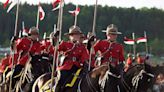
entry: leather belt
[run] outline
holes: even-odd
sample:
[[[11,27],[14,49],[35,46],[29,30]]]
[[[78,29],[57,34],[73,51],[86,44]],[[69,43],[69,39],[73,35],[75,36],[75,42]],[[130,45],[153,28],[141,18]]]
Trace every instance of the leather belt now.
[[[66,57],[65,60],[71,60],[75,62],[76,61],[77,61],[79,60],[75,57]]]
[[[117,62],[118,60],[118,59],[110,57],[108,58],[102,57],[101,61],[102,59],[103,61],[106,60],[112,62]]]

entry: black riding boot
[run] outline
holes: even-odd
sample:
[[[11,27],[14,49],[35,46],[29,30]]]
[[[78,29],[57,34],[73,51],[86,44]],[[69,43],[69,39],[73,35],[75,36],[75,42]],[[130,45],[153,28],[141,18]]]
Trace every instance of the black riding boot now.
[[[22,65],[16,65],[12,76],[12,88],[14,88],[16,83],[19,79],[20,78],[20,75],[19,75],[23,68],[23,67]],[[18,77],[16,77],[17,75]],[[19,76],[18,75],[19,75]],[[16,77],[16,78],[15,77]]]

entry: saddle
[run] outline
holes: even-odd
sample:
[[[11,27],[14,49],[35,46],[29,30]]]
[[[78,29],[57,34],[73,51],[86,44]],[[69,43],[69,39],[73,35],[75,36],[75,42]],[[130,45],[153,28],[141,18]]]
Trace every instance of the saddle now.
[[[74,86],[76,82],[77,83],[78,82],[80,77],[82,73],[82,69],[81,68],[77,70],[75,74],[71,75],[64,84],[63,86],[62,84],[62,88],[70,87],[70,88]],[[50,83],[52,82],[52,79],[49,80],[42,86],[40,90],[44,91],[45,92],[50,92],[51,87]],[[55,83],[60,79],[60,73],[58,70],[57,75],[54,79]],[[56,87],[51,88],[53,89]],[[54,92],[54,91],[53,90],[53,92]]]
[[[71,82],[68,83],[64,86],[67,87],[73,87],[75,83],[79,77],[82,70],[81,68],[77,70],[75,74],[74,73],[72,80],[71,78]]]

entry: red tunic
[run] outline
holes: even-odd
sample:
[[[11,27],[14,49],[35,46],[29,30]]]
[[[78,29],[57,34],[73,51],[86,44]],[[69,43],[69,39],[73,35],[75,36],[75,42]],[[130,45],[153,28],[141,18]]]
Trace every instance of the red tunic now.
[[[134,60],[130,57],[128,57],[126,61],[126,62],[128,65],[132,65],[132,60]]]
[[[141,57],[137,57],[137,63],[140,64],[144,63],[145,61],[145,59]]]
[[[21,57],[17,60],[17,64],[19,64],[25,66],[25,65],[29,59],[30,55],[30,54],[35,55],[36,54],[37,55],[41,54],[42,51],[40,42],[36,41],[36,42],[33,41],[27,37],[22,38],[19,42],[18,41],[16,45],[17,49],[17,53],[21,53],[20,56]]]
[[[54,47],[51,43],[50,40],[43,40],[42,42],[42,46],[41,47],[45,54],[46,53],[52,55],[54,54]]]
[[[0,73],[3,73],[6,67],[10,65],[9,64],[10,56],[6,56],[8,57],[3,57],[5,58],[1,59],[0,69]]]
[[[25,66],[25,65],[28,61],[30,57],[29,53],[28,53],[24,55],[19,59],[20,60],[16,63],[24,66]]]
[[[100,40],[102,41],[98,41],[94,46],[94,49],[95,53],[99,52],[99,55],[104,57],[103,58],[101,61],[101,65],[102,64],[106,62],[109,62],[115,65],[118,65],[118,63],[124,61],[125,60],[124,57],[124,53],[123,46],[121,44],[114,42],[111,44],[112,43],[106,40]],[[112,57],[112,62],[111,60]]]
[[[33,42],[31,48],[29,50],[30,54],[34,55],[38,55],[42,54],[42,52],[41,43],[37,41],[35,42]]]
[[[59,46],[59,47],[58,51],[61,52],[63,52],[66,57],[65,61],[64,61],[63,65],[58,68],[60,70],[70,70],[72,67],[74,65],[80,68],[81,67],[82,67],[86,59],[87,61],[89,58],[89,54],[87,49],[84,44],[78,43],[79,44],[75,43],[77,44],[70,42],[64,42],[63,40]],[[76,60],[73,60],[73,58],[76,58]]]
[[[20,53],[15,53],[14,56],[14,65],[17,64],[17,63],[20,58]],[[9,63],[9,68],[13,67],[12,66],[12,60],[13,60],[12,56],[10,56]]]
[[[16,44],[17,52],[23,51],[24,52],[28,52],[30,48],[32,43],[31,39],[30,39],[27,37],[23,37],[23,38],[18,40]]]
[[[32,42],[30,47],[28,53],[26,53],[23,55],[21,57],[17,63],[18,64],[25,66],[25,65],[28,61],[30,57],[30,54],[35,55],[40,55],[42,53],[41,44],[38,42]]]

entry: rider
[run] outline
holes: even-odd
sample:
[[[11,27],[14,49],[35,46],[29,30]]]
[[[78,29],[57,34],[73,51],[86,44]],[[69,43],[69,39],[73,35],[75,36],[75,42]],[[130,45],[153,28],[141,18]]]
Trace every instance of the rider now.
[[[17,79],[19,79],[20,75],[20,74],[22,70],[25,66],[26,64],[29,60],[31,56],[33,56],[37,55],[41,53],[40,47],[41,45],[38,40],[39,38],[39,30],[35,27],[31,27],[29,31],[28,36],[25,36],[22,38],[20,40],[16,45],[15,43],[16,47],[16,52],[14,53],[19,53],[19,58],[17,60],[15,68],[13,74],[13,82],[12,86],[13,85],[12,87],[14,87],[14,85]]]
[[[2,74],[3,73],[5,69],[9,64],[10,55],[7,53],[5,53],[5,57],[1,59],[0,66],[0,74]]]
[[[74,73],[80,68],[82,68],[85,62],[85,61],[89,59],[89,55],[87,50],[85,46],[85,45],[80,42],[78,42],[82,39],[80,38],[82,33],[79,27],[77,26],[73,26],[69,28],[69,33],[66,33],[65,36],[68,36],[70,40],[71,41],[65,41],[67,42],[63,41],[61,42],[58,49],[59,53],[62,53],[65,57],[63,64],[56,69],[59,70],[61,74],[60,80],[58,82],[57,86],[55,90],[57,90],[54,92],[63,92],[61,91],[62,89],[62,85],[63,87],[69,77]]]
[[[119,43],[116,41],[118,35],[123,34],[120,32],[118,32],[118,28],[113,24],[111,24],[107,27],[106,31],[102,31],[107,33],[106,34],[107,39],[103,40],[100,40],[95,43],[93,47],[94,47],[94,51],[96,55],[97,52],[101,58],[101,60],[95,62],[98,62],[100,65],[105,63],[108,62],[113,66],[120,71],[118,75],[122,74],[120,75],[122,75],[123,71],[124,63],[125,58],[124,60],[124,53],[123,46]]]
[[[131,53],[128,53],[126,63],[124,71],[126,72],[133,64],[134,59],[133,58]]]
[[[118,28],[113,24],[110,24],[105,31],[102,32],[106,32],[106,35],[107,39],[103,40],[99,40],[93,45],[94,51],[95,56],[98,55],[97,60],[96,58],[95,65],[96,63],[99,67],[99,65],[108,64],[112,67],[114,68],[110,71],[110,72],[114,73],[112,75],[116,76],[116,77],[121,79],[121,80],[123,79],[123,75],[124,61],[125,60],[124,57],[124,50],[122,45],[116,41],[118,35],[123,34],[120,32],[118,32]],[[118,88],[120,84],[120,80],[115,80],[115,84],[112,85],[117,89],[117,86]],[[103,85],[102,87],[101,85],[102,89],[104,89]],[[104,74],[105,76],[105,73]]]
[[[5,53],[5,57],[1,59],[0,66],[0,77],[1,75],[0,83],[1,83],[3,79],[2,78],[4,72],[7,66],[9,66],[9,62],[10,56],[8,53]]]
[[[53,56],[54,52],[54,48],[53,44],[55,40],[56,42],[56,38],[53,36],[55,35],[53,31],[48,38],[47,36],[46,38],[42,40],[41,44],[42,44],[41,48],[43,49],[43,53],[46,54]]]
[[[54,43],[55,41],[56,43],[56,38],[53,36],[55,35],[54,32],[52,32],[49,37],[44,38],[41,42],[41,47],[43,52],[42,55],[42,60],[50,61],[51,64],[53,60],[54,50],[55,49],[53,45]]]
[[[140,55],[142,54],[138,53],[137,54],[137,58],[136,59],[138,60],[136,60],[138,64],[143,64],[145,61],[149,59],[149,57],[148,56],[144,57]]]

